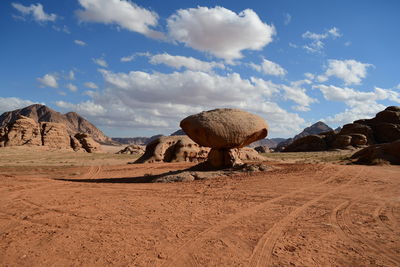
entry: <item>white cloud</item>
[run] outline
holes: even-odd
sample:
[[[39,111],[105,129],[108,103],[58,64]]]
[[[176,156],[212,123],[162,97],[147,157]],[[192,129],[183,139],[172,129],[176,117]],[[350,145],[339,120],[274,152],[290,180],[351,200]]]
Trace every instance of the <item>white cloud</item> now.
[[[320,90],[326,100],[333,101],[344,102],[348,107],[342,112],[328,117],[323,120],[329,123],[342,125],[358,119],[373,117],[376,113],[385,109],[385,105],[378,103],[378,101],[387,100],[400,103],[400,93],[392,90],[375,87],[373,91],[365,92],[346,87],[342,88],[330,85],[331,86],[321,85],[316,85],[312,87]]]
[[[292,82],[291,81],[290,86],[285,85],[281,85],[281,87],[285,93],[284,94],[284,99],[291,100],[299,105],[293,107],[295,110],[300,111],[308,111],[310,110],[309,106],[313,103],[318,102],[317,99],[315,99],[307,95],[306,90],[306,89],[302,87],[305,84],[311,84],[311,81],[307,80],[299,80],[301,81]]]
[[[91,82],[85,82],[84,85],[85,87],[93,89],[97,89],[98,87],[95,83]]]
[[[208,62],[199,60],[192,57],[181,56],[171,55],[167,53],[162,54],[158,54],[150,56],[149,62],[152,64],[164,64],[177,69],[185,68],[190,70],[210,72],[213,68],[217,68],[224,69],[225,65],[222,63],[211,61],[213,62]]]
[[[351,45],[353,43],[350,41],[348,41],[343,44],[347,47]]]
[[[304,75],[307,79],[312,80],[316,79],[315,78],[315,75],[311,73],[307,72],[308,73],[304,73]]]
[[[160,39],[164,37],[162,33],[151,29],[151,27],[157,26],[158,22],[158,15],[154,12],[139,6],[132,1],[120,0],[78,0],[83,9],[75,11],[81,22],[82,21],[89,22],[95,22],[107,24],[115,24],[122,28],[127,29],[127,30],[140,33],[148,37]]]
[[[36,103],[30,100],[27,100],[14,97],[0,97],[0,115],[4,112],[11,111],[17,109],[23,108],[30,105],[34,104]]]
[[[329,34],[334,38],[341,37],[342,35],[339,30],[338,28],[334,27],[329,30],[328,31]]]
[[[134,53],[128,56],[123,57],[119,60],[122,62],[130,62],[134,60],[135,58],[139,56],[150,57],[152,56],[152,54],[148,52],[136,52],[138,53]]]
[[[74,43],[80,46],[85,46],[88,44],[86,42],[79,40],[74,40]]]
[[[267,75],[278,76],[285,76],[287,72],[287,71],[278,64],[268,60],[264,59],[263,58],[263,62],[259,65],[252,63],[249,64],[250,67],[260,72],[262,72]]]
[[[60,26],[53,25],[52,27],[55,31],[62,32],[67,33],[65,34],[70,34],[71,32],[67,26],[65,25],[58,27]]]
[[[95,104],[91,101],[87,101],[77,104],[72,104],[67,102],[61,101],[57,101],[56,104],[58,107],[70,110],[73,110],[79,113],[80,113],[91,116],[96,116],[105,114],[105,109],[100,105]]]
[[[71,80],[75,80],[75,74],[73,70],[70,70],[68,74],[68,75],[67,79]]]
[[[105,70],[101,70],[106,85],[104,91],[90,93],[91,101],[77,104],[65,103],[58,103],[59,106],[77,109],[96,123],[103,126],[122,127],[140,129],[151,129],[159,131],[163,129],[173,129],[177,128],[181,119],[189,115],[205,110],[224,107],[240,108],[260,115],[265,118],[271,127],[271,131],[274,135],[289,136],[300,130],[305,124],[304,120],[295,113],[291,113],[278,106],[272,98],[280,89],[279,85],[257,78],[243,79],[238,73],[232,73],[225,76],[197,71],[176,72],[169,74],[134,71],[127,73],[116,73]],[[96,117],[88,113],[93,114],[93,109],[98,111]]]
[[[130,62],[134,60],[135,56],[136,55],[129,55],[131,56],[126,56],[121,58],[120,61],[123,62]]]
[[[262,22],[256,13],[250,9],[246,9],[238,14],[225,8],[218,6],[214,8],[201,7],[185,9],[181,9],[167,19],[168,33],[171,39],[183,43],[187,46],[202,51],[207,52],[217,57],[230,61],[243,57],[242,50],[260,50],[266,45],[270,43],[275,32],[275,27]]]
[[[339,113],[332,116],[328,116],[327,118],[323,119],[323,121],[329,124],[343,125],[346,124],[351,123],[356,120],[361,119],[365,119],[372,118],[380,111],[384,110],[387,106],[373,102],[369,102],[367,103],[358,103],[349,108],[347,108],[342,112]]]
[[[76,92],[78,89],[78,87],[76,85],[69,83],[65,86],[72,92]]]
[[[47,87],[58,88],[58,84],[56,75],[52,74],[46,74],[41,78],[37,78],[37,82],[38,81],[40,82],[42,87]]]
[[[38,3],[35,5],[36,4],[32,4],[29,6],[25,6],[21,4],[17,3],[12,3],[11,5],[20,12],[23,17],[29,16],[31,15],[34,21],[41,23],[48,22],[46,21],[50,21],[54,22],[57,18],[57,14],[47,14],[43,9],[43,8],[42,4]]]
[[[318,76],[317,79],[321,82],[328,81],[329,77],[333,76],[338,78],[344,81],[346,85],[356,84],[360,84],[362,80],[367,76],[367,68],[373,66],[372,64],[362,63],[355,60],[328,60],[328,66],[326,72],[323,74]]]
[[[311,53],[319,53],[324,49],[325,45],[326,44],[322,41],[328,38],[336,39],[337,38],[342,36],[338,28],[334,27],[328,30],[327,30],[323,33],[317,34],[319,33],[315,33],[308,31],[307,31],[301,35],[305,39],[310,39],[311,41],[312,42],[303,46],[304,49]]]
[[[291,21],[292,17],[289,13],[285,13],[284,16],[284,25],[288,25]]]
[[[108,65],[105,59],[103,58],[92,58],[92,61],[96,64],[102,67],[106,67],[104,68],[108,67]]]

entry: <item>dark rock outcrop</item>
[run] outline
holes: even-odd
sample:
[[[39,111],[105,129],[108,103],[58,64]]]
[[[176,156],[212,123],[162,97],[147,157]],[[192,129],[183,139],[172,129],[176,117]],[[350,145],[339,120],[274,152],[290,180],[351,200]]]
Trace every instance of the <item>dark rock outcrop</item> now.
[[[315,151],[319,151],[333,149],[351,149],[368,145],[378,144],[392,142],[400,139],[400,107],[391,106],[380,112],[372,119],[364,119],[355,121],[352,123],[344,125],[339,132],[328,132],[317,135],[325,142],[326,146],[322,146],[314,143],[317,139],[310,139],[302,138],[297,140],[283,150],[283,152]],[[315,150],[318,146],[320,150]]]
[[[253,149],[259,153],[269,153],[270,151],[269,147],[267,146],[258,146]]]
[[[300,133],[291,138],[284,140],[277,145],[276,147],[276,151],[282,151],[291,144],[298,139],[305,137],[309,135],[315,135],[319,134],[333,131],[332,127],[331,129],[326,123],[319,121],[306,128]]]
[[[400,139],[390,143],[386,143],[382,144],[372,145],[361,150],[353,154],[351,158],[356,160],[356,163],[372,165],[388,163],[393,164],[400,165]]]

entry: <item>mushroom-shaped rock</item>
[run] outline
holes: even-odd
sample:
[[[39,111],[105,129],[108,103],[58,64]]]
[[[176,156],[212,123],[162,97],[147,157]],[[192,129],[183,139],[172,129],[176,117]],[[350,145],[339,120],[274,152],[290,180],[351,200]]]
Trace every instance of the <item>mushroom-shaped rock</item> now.
[[[212,148],[209,154],[208,161],[212,167],[227,167],[236,165],[241,163],[235,152],[231,150],[235,148],[241,148],[266,137],[268,133],[268,126],[264,119],[258,116],[239,109],[214,109],[216,110],[205,111],[198,114],[192,115],[182,120],[180,125],[184,132],[193,140],[201,146]]]

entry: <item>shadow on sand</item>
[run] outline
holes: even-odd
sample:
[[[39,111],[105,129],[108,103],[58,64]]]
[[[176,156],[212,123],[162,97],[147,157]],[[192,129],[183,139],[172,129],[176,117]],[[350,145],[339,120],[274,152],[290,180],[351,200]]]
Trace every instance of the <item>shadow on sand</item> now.
[[[191,175],[193,172],[205,174],[199,176],[207,176],[207,173],[223,172],[227,172],[234,170],[231,168],[224,169],[220,169],[213,168],[208,165],[204,163],[201,163],[196,165],[189,168],[175,171],[171,171],[164,173],[156,175],[147,175],[135,177],[111,178],[92,178],[84,179],[62,178],[56,178],[52,180],[61,181],[76,182],[87,183],[155,183],[166,182],[183,181],[186,179],[173,179],[169,180],[164,178],[173,176],[177,177],[185,175]]]

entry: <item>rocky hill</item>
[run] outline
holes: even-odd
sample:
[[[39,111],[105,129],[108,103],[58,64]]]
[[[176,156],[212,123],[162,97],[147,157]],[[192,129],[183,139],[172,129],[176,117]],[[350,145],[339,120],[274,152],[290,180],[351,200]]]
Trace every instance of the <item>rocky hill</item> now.
[[[396,106],[391,106],[376,114],[375,118],[357,120],[352,123],[344,125],[339,132],[335,131],[332,131],[319,134],[315,134],[300,138],[296,140],[282,151],[288,152],[321,151],[335,149],[352,149],[376,144],[391,143],[398,141],[400,138],[400,107]],[[390,147],[390,145],[386,148],[376,147],[378,150],[377,154],[382,153]],[[396,157],[400,158],[399,151]]]
[[[66,126],[68,134],[73,135],[79,132],[81,133],[85,133],[89,135],[98,142],[107,144],[112,142],[111,138],[108,137],[91,123],[78,114],[74,112],[70,112],[65,114],[62,114],[44,105],[39,104],[36,104],[20,109],[3,113],[0,117],[0,129],[11,123],[14,123],[21,115],[33,119],[37,123],[47,122],[51,122],[60,123]]]
[[[164,135],[153,135],[155,136],[147,137],[111,137],[112,141],[117,142],[121,144],[134,145],[146,145],[156,139]]]
[[[296,140],[307,136],[312,135],[318,134],[326,132],[333,131],[333,129],[331,128],[326,124],[320,121],[319,121],[306,128],[300,133],[296,135],[292,138],[287,139],[283,141],[282,141],[276,146],[278,151],[280,151],[292,143]]]

